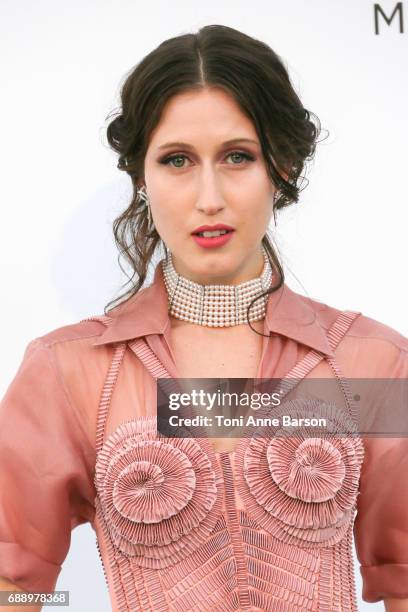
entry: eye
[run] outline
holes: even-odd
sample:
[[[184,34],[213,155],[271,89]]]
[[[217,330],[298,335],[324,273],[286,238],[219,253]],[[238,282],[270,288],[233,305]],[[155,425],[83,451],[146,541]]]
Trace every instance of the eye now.
[[[231,158],[235,160],[234,162],[233,160],[233,165],[240,165],[240,161],[244,160],[247,161],[254,161],[255,159],[253,156],[245,152],[239,151],[233,151],[226,156]]]
[[[184,167],[184,161],[186,158],[186,156],[182,154],[175,154],[170,156],[169,156],[161,160],[160,163],[166,165],[173,165],[173,167],[180,168]]]
[[[162,159],[160,163],[164,165],[170,165],[176,168],[182,168],[186,167],[185,160],[189,158],[185,154],[176,153],[178,154],[173,154]],[[248,153],[241,151],[232,151],[225,157],[233,159],[232,165],[243,165],[243,163],[251,161],[255,161],[255,157]]]

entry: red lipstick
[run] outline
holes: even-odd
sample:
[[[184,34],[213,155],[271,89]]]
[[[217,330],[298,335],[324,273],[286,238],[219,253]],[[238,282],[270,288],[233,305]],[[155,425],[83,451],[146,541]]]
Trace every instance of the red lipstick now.
[[[213,248],[222,246],[230,240],[235,230],[230,226],[223,224],[217,224],[212,226],[206,225],[201,226],[195,229],[192,233],[193,238],[198,245],[204,248]],[[222,232],[221,234],[210,236],[212,235],[206,235],[207,232],[214,232],[218,231]],[[205,234],[200,236],[204,231]]]

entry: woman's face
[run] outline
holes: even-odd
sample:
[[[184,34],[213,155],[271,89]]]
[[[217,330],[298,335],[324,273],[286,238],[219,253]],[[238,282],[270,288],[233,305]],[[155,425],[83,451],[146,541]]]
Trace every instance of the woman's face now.
[[[153,220],[158,233],[172,254],[174,266],[178,273],[200,284],[238,284],[261,275],[263,264],[261,245],[273,212],[273,196],[275,189],[268,176],[258,137],[251,121],[241,110],[233,98],[222,90],[206,88],[197,91],[187,92],[171,97],[164,109],[160,122],[152,134],[145,159],[144,174],[146,192],[149,196]],[[192,233],[204,225],[224,224],[234,229],[226,243],[209,248],[200,245]]]

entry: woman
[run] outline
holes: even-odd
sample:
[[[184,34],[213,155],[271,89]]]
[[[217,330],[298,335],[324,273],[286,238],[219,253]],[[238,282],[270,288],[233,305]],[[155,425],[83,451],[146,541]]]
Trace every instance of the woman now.
[[[397,474],[406,459],[406,440],[356,439],[345,442],[302,438],[295,450],[277,438],[159,438],[156,428],[156,378],[332,378],[341,385],[342,378],[406,378],[408,340],[396,331],[357,312],[343,312],[292,292],[285,283],[283,270],[267,232],[276,211],[298,200],[302,169],[314,152],[319,132],[317,119],[304,109],[278,56],[266,45],[229,27],[205,26],[201,31],[164,41],[130,73],[122,89],[122,110],[108,125],[108,142],[119,155],[119,167],[130,175],[134,189],[133,201],[113,225],[117,244],[132,266],[134,283],[118,305],[101,315],[53,331],[29,343],[20,368],[3,399],[0,415],[1,447],[0,573],[4,584],[27,590],[53,591],[74,527],[89,520],[96,531],[113,610],[356,610],[351,547],[354,527],[366,601],[384,601],[387,610],[408,610],[407,500],[407,491]],[[150,286],[142,288],[152,256],[161,246],[165,249]],[[383,480],[399,486],[401,500],[391,499]],[[288,473],[295,468],[302,486],[298,487]]]

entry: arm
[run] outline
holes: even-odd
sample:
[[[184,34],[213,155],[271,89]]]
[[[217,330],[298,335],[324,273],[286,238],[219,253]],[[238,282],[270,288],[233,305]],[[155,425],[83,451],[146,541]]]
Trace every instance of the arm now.
[[[363,582],[362,600],[372,603],[383,600],[385,609],[392,612],[402,610],[408,611],[408,607],[401,607],[408,597],[408,516],[407,512],[408,502],[408,484],[405,475],[408,470],[408,438],[372,438],[365,440],[366,455],[360,481],[360,492],[357,502],[357,515],[354,527],[356,550]]]
[[[398,438],[370,436],[364,440],[366,452],[360,480],[360,493],[357,499],[357,515],[354,527],[356,550],[363,582],[362,600],[372,603],[383,600],[385,610],[393,612],[408,611],[408,450],[408,438],[404,436]],[[382,377],[385,381],[384,389],[387,394],[387,407],[395,405],[395,426],[398,431],[398,420],[403,417],[406,404],[406,383],[394,385],[393,381],[397,379],[408,380],[408,353],[405,347],[405,340],[401,340],[403,348],[394,347],[389,351],[382,347],[382,365],[376,365],[377,370],[367,378]],[[380,426],[376,431],[381,431],[381,414],[377,413]],[[381,346],[377,349],[373,345],[372,350],[379,353]],[[373,423],[376,417],[374,413]]]
[[[42,606],[4,606],[0,605],[0,612],[41,612]],[[24,591],[8,580],[0,576],[0,592],[7,591],[24,592]]]
[[[92,481],[93,449],[88,448],[74,410],[61,380],[58,364],[51,349],[39,341],[32,341],[26,351],[22,363],[0,404],[0,576],[24,591],[37,593],[54,591],[62,564],[69,551],[71,531],[74,527],[91,519],[93,515],[94,486]]]
[[[408,599],[402,599],[388,598],[384,600],[384,604],[386,612],[408,612]]]

